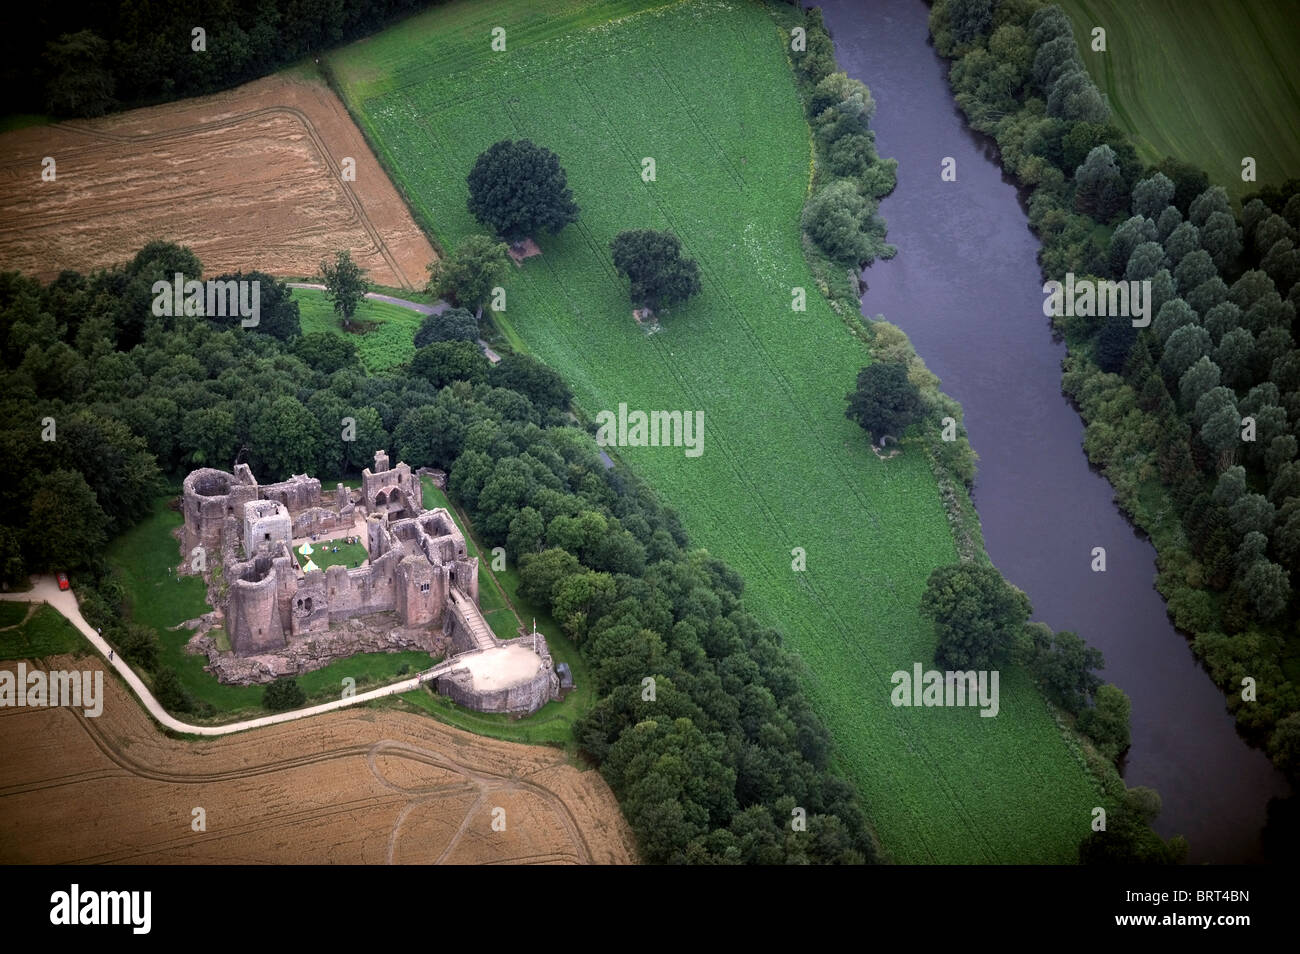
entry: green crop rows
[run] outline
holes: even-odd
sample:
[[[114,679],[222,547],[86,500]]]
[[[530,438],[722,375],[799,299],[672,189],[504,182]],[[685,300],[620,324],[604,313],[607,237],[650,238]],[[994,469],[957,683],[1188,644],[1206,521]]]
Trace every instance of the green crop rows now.
[[[891,672],[932,658],[933,636],[916,609],[929,570],[956,558],[935,481],[918,449],[885,463],[872,456],[861,431],[844,417],[844,396],[869,356],[819,295],[802,257],[798,220],[809,176],[810,142],[777,23],[762,6],[740,2],[679,3],[631,14],[634,4],[617,4],[618,20],[594,24],[597,3],[506,1],[443,6],[331,56],[331,69],[345,97],[407,195],[447,248],[479,228],[466,211],[466,175],[477,153],[501,137],[528,137],[558,152],[583,215],[559,237],[540,237],[543,255],[508,277],[507,333],[565,375],[586,413],[618,408],[705,411],[703,455],[688,459],[680,448],[619,448],[619,455],[679,511],[694,542],[725,559],[746,577],[749,607],[785,633],[804,661],[810,697],[835,737],[839,768],[857,784],[887,852],[907,862],[1056,862],[1073,860],[1099,795],[1070,752],[1038,695],[1020,673],[1003,673],[1000,716],[983,719],[972,709],[896,709],[889,702]],[[664,331],[648,336],[632,322],[626,290],[613,271],[607,245],[618,230],[638,227],[672,228],[702,268],[703,293],[663,318]],[[507,26],[507,53],[490,51],[490,30]],[[808,289],[807,312],[790,310],[794,287]],[[642,158],[656,159],[657,181],[641,181]],[[807,550],[807,572],[791,570],[795,547]]]

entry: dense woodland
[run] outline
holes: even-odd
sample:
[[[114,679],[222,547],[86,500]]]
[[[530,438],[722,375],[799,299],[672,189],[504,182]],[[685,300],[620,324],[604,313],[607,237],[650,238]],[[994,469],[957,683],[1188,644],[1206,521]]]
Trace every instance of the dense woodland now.
[[[1120,504],[1151,532],[1159,550],[1158,586],[1178,627],[1194,637],[1193,646],[1226,693],[1237,720],[1294,779],[1300,768],[1300,645],[1296,635],[1300,609],[1293,585],[1300,573],[1300,356],[1294,323],[1300,292],[1300,179],[1248,196],[1239,214],[1202,170],[1171,158],[1145,168],[1127,137],[1110,122],[1106,105],[1083,67],[1068,17],[1057,7],[1032,0],[937,0],[930,17],[937,49],[952,61],[950,82],[973,127],[995,138],[1004,167],[1027,188],[1031,224],[1041,238],[1044,279],[1087,278],[1152,282],[1151,326],[1135,330],[1129,319],[1057,318],[1070,346],[1063,386],[1088,422],[1085,450],[1114,483]],[[1242,698],[1247,676],[1258,684],[1257,699]]]
[[[97,116],[110,111],[213,92],[263,76],[303,56],[379,30],[392,21],[430,4],[428,0],[275,0],[228,0],[214,3],[207,0],[127,0],[116,3],[75,0],[71,3],[19,5],[7,10],[8,27],[0,38],[0,71],[7,93],[9,110],[64,116]],[[205,52],[193,49],[195,27],[205,30]]]
[[[234,320],[152,315],[150,286],[177,271],[196,278],[201,263],[185,248],[154,242],[124,266],[86,276],[68,272],[46,285],[11,273],[0,276],[0,346],[4,360],[0,542],[6,578],[53,569],[71,569],[86,616],[153,678],[161,696],[179,712],[194,707],[173,674],[158,664],[154,633],[131,623],[128,596],[103,565],[103,544],[149,512],[155,500],[195,465],[229,466],[241,451],[260,481],[306,472],[328,477],[357,472],[379,446],[412,465],[447,468],[452,496],[469,512],[487,545],[501,545],[519,566],[527,594],[549,607],[590,663],[600,700],[579,726],[579,742],[608,778],[649,862],[856,862],[875,860],[875,848],[851,787],[828,769],[832,743],[801,691],[799,666],[775,633],[744,610],[741,578],[707,553],[691,549],[675,516],[627,473],[604,468],[593,440],[568,415],[570,392],[558,375],[527,356],[509,356],[493,368],[470,341],[436,341],[421,348],[409,367],[388,375],[366,375],[347,337],[299,334],[296,307],[284,286],[262,274],[262,322],[245,330]],[[357,440],[341,441],[341,418],[355,417]],[[792,828],[796,808],[806,811],[807,831]],[[644,678],[655,679],[654,700],[645,698]]]

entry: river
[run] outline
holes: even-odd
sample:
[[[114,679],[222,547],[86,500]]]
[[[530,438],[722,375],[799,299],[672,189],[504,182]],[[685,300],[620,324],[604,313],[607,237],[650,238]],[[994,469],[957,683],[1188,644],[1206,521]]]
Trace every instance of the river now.
[[[899,255],[868,268],[862,313],[882,316],[906,330],[921,357],[962,405],[971,441],[980,458],[974,495],[989,555],[1006,577],[1029,594],[1037,620],[1076,632],[1106,655],[1105,679],[1120,686],[1132,699],[1132,744],[1123,773],[1128,786],[1148,785],[1160,791],[1165,807],[1155,826],[1162,835],[1186,835],[1192,862],[1234,863],[1262,860],[1260,835],[1269,798],[1290,790],[1264,754],[1238,736],[1221,694],[1167,617],[1163,600],[1154,588],[1155,550],[1116,508],[1110,484],[1090,467],[1082,449],[1083,423],[1059,390],[1065,346],[1054,338],[1042,311],[1043,295],[1034,237],[1015,185],[1003,177],[991,142],[968,128],[949,91],[945,63],[928,42],[928,6],[921,0],[825,0],[822,5],[841,68],[868,85],[878,105],[874,124],[880,154],[899,160],[898,188],[880,207]],[[943,158],[956,159],[957,181],[940,181]],[[1106,549],[1106,572],[1091,572],[1092,549]]]

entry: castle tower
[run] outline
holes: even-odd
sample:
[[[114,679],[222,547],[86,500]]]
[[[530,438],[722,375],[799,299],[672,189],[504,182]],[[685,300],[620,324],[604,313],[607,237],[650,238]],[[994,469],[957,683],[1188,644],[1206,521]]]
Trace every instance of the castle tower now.
[[[376,451],[375,455],[375,461],[374,474],[380,474],[386,472],[390,469],[389,459],[385,451],[381,449]]]

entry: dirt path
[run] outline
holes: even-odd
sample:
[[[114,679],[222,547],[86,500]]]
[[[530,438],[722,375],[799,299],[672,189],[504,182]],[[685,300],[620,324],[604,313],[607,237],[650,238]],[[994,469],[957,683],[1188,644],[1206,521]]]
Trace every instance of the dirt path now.
[[[305,708],[239,722],[216,726],[195,725],[182,722],[169,714],[159,703],[133,669],[118,654],[109,659],[111,647],[84,619],[72,591],[60,591],[52,576],[33,577],[34,587],[26,593],[0,594],[0,599],[48,603],[73,623],[131,688],[152,717],[165,727],[177,732],[206,736],[220,736],[283,723],[344,708],[387,696],[411,691],[460,664],[463,654],[397,683]]]

